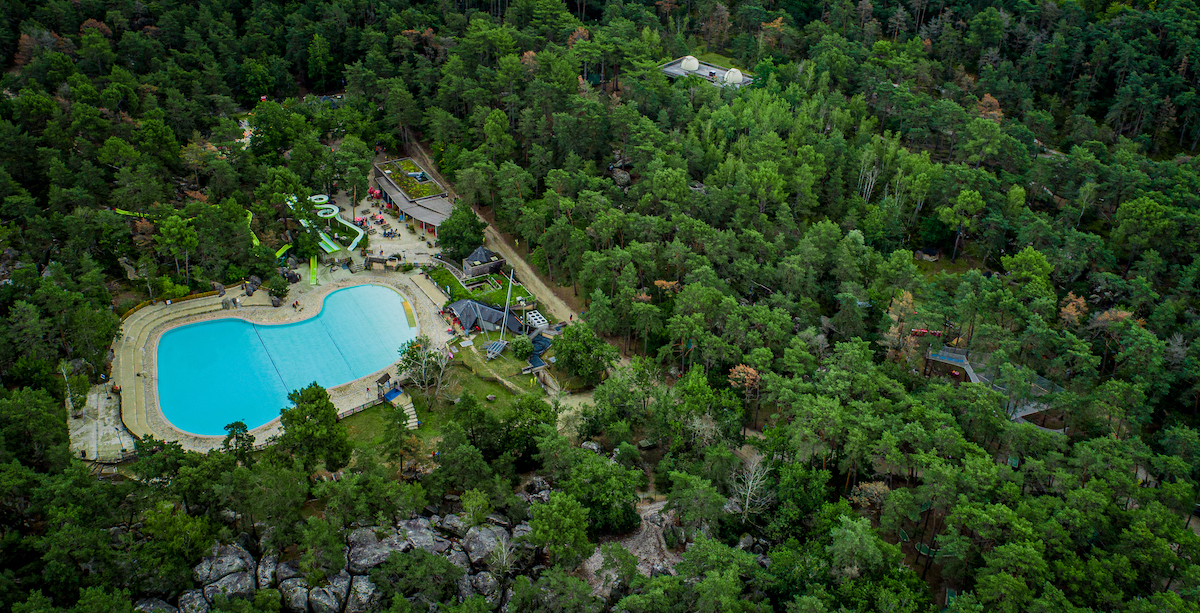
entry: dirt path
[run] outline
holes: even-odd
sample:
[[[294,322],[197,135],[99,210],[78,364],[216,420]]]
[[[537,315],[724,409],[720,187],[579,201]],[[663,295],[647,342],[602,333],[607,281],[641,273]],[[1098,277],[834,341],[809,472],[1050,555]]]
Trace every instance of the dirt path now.
[[[573,315],[577,319],[579,314],[569,307],[541,278],[504,238],[496,228],[489,223],[485,231],[485,245],[493,251],[500,253],[517,272],[523,285],[536,295],[539,301],[539,309],[561,321],[569,321]],[[441,176],[423,146],[417,142],[413,142],[408,153],[422,165],[429,170],[435,180],[439,181],[447,190],[449,199],[453,201],[457,197],[452,185]]]
[[[550,313],[555,319],[565,322],[578,317],[578,313],[573,310],[540,278],[529,264],[506,242],[495,227],[489,225],[485,231],[485,246],[493,251],[501,253],[512,267],[516,270],[522,284],[539,298],[539,310]]]

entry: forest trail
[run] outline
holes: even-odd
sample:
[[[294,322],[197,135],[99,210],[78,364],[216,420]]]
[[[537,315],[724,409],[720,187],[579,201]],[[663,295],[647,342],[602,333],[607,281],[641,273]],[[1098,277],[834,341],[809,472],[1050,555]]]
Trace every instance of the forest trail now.
[[[493,226],[489,224],[485,231],[485,245],[490,249],[500,253],[517,272],[520,282],[539,298],[538,309],[549,313],[557,320],[567,322],[578,317],[578,313],[571,309],[536,273],[533,269],[516,251],[513,247],[506,242],[498,230]]]
[[[521,283],[538,298],[539,308],[544,314],[548,313],[560,321],[567,322],[579,317],[578,313],[571,309],[534,270],[503,236],[490,222],[485,230],[485,246],[493,251],[500,253],[517,272]],[[414,141],[409,149],[409,155],[414,158],[425,168],[429,170],[430,174],[446,188],[450,200],[453,201],[458,197],[453,187],[439,172],[421,143]]]

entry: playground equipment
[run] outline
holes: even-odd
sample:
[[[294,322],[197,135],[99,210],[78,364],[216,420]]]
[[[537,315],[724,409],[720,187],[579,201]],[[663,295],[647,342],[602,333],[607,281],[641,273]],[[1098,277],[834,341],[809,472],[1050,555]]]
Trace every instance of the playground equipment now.
[[[329,203],[329,197],[325,195],[314,195],[308,199],[314,206],[318,217],[326,219],[335,219],[355,232],[356,236],[347,249],[352,251],[366,234],[362,229],[341,217],[337,205]],[[332,253],[340,249],[324,232],[319,232],[322,248],[328,253]],[[308,228],[308,224],[302,221],[303,225]]]
[[[260,241],[256,235],[253,232],[251,228],[251,223],[253,215],[251,211],[247,210],[246,213],[246,222],[247,228],[250,233],[252,240],[252,244],[256,247],[260,246]]]

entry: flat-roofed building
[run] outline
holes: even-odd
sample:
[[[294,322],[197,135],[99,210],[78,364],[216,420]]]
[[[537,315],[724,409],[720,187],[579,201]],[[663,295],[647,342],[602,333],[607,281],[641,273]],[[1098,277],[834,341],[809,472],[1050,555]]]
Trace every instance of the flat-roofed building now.
[[[660,69],[671,79],[697,76],[719,87],[733,87],[738,88],[750,83],[754,80],[736,68],[727,68],[700,61],[696,58],[689,55],[661,65]]]

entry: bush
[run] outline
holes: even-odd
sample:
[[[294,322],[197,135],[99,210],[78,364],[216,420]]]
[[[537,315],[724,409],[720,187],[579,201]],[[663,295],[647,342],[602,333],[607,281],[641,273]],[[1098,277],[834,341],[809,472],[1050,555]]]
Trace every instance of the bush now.
[[[517,337],[512,343],[512,348],[514,356],[520,360],[528,360],[533,354],[534,349],[532,341],[527,337],[522,335]]]
[[[225,284],[230,284],[239,283],[249,275],[246,269],[235,265],[231,265],[226,269],[225,280]]]
[[[290,290],[290,285],[287,280],[278,275],[271,278],[266,282],[265,287],[271,296],[286,300]]]
[[[414,269],[414,265],[410,263],[405,263],[402,267],[402,272],[406,273],[410,272]]]
[[[139,301],[131,299],[127,299],[122,301],[116,306],[115,312],[119,315],[123,314],[127,312],[139,304]]]

